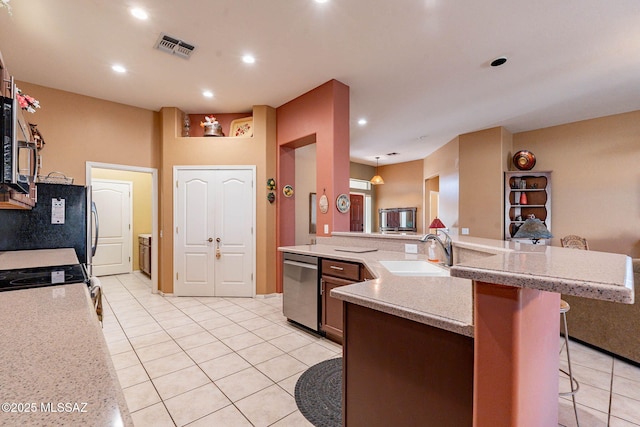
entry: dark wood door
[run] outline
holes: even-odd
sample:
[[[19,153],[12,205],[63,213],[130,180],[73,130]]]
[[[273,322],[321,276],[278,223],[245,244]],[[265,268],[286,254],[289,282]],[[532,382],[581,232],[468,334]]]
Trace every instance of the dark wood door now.
[[[364,196],[360,195],[350,194],[350,231],[354,232],[359,232],[364,230],[363,226],[364,218],[363,220],[364,202]]]

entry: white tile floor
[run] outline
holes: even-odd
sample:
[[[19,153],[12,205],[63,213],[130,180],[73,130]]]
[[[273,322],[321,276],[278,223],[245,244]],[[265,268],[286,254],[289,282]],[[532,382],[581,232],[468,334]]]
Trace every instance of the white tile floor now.
[[[310,426],[297,409],[293,395],[296,381],[307,368],[323,360],[340,356],[341,348],[332,342],[303,332],[289,324],[281,314],[281,297],[248,299],[238,298],[188,298],[164,297],[150,293],[150,282],[143,274],[136,274],[102,277],[105,300],[104,334],[123,390],[136,427],[151,426]],[[574,373],[581,383],[577,397],[581,427],[608,426],[615,427],[640,426],[640,369],[571,341],[571,351]],[[559,420],[562,426],[575,426],[575,420],[570,398],[560,398]],[[569,381],[561,378],[560,389],[568,389]],[[566,358],[562,353],[561,366]]]

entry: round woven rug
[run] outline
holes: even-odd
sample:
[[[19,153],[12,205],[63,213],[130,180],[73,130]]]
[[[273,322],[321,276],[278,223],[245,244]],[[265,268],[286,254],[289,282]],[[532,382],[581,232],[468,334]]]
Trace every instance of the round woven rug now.
[[[317,427],[342,427],[342,357],[321,362],[311,367],[300,376],[295,387],[295,400],[300,411],[308,421]]]

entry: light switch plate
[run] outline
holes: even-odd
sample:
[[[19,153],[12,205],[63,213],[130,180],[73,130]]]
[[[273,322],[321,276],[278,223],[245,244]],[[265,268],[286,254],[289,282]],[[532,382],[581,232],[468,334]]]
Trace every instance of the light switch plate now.
[[[329,226],[328,224],[324,224],[324,234],[328,234],[329,232]]]
[[[405,251],[406,253],[417,254],[418,250],[417,244],[405,244]]]
[[[469,228],[462,228],[461,230],[461,234],[464,235],[468,235],[469,233]]]

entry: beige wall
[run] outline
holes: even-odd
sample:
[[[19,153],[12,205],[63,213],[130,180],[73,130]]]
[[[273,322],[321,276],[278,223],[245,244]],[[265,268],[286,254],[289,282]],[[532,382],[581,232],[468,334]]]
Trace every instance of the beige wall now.
[[[133,223],[132,230],[132,264],[133,270],[139,270],[139,262],[138,239],[139,234],[152,234],[152,174],[146,173],[106,169],[92,168],[91,175],[92,179],[105,179],[132,182],[133,189],[132,200]]]
[[[377,213],[380,208],[417,207],[417,219],[423,218],[423,181],[422,177],[423,169],[423,160],[417,160],[398,164],[383,166],[379,166],[379,173],[384,180],[385,184],[376,186],[376,201],[374,205],[374,210],[376,213],[375,225],[372,231],[379,232],[379,219]],[[422,234],[423,228],[422,221],[417,220],[417,232]]]
[[[436,175],[430,178],[425,179],[424,194],[424,227],[425,233],[429,231],[435,231],[433,230],[427,230],[432,221],[440,214],[438,212],[439,208],[439,176]],[[434,203],[433,210],[433,215],[431,215],[432,211],[432,206],[431,193],[433,192],[438,193],[438,197],[437,201],[438,203]],[[445,227],[448,224],[444,223]]]
[[[159,225],[165,237],[158,241],[159,290],[169,293],[173,291],[172,235],[166,232],[172,230],[172,165],[209,164],[213,165],[248,164],[257,165],[257,228],[256,232],[257,294],[275,292],[276,259],[275,204],[270,205],[266,199],[266,178],[276,176],[275,135],[275,111],[265,106],[257,107],[254,111],[255,129],[254,138],[246,141],[242,138],[216,139],[216,145],[212,144],[211,138],[180,138],[183,113],[173,107],[155,112],[27,83],[19,82],[21,89],[40,101],[41,108],[34,114],[28,116],[28,120],[37,124],[45,139],[46,144],[43,150],[43,172],[60,171],[74,178],[76,184],[85,184],[86,161],[132,166],[155,168],[159,169]]]
[[[640,111],[616,115],[515,134],[513,138],[513,150],[527,149],[532,151],[537,159],[535,170],[552,171],[552,230],[554,237],[552,244],[559,245],[559,238],[568,234],[578,234],[588,239],[590,249],[626,254],[636,258],[640,257]]]
[[[374,176],[376,168],[373,166],[366,165],[353,162],[350,162],[350,178],[355,179],[366,180],[370,180]]]
[[[424,179],[430,179],[438,176],[439,198],[439,217],[442,221],[452,232],[457,233],[457,229],[459,222],[459,138],[457,137],[446,144],[424,159],[423,170]],[[425,227],[429,225],[425,223]]]
[[[157,168],[160,137],[159,116],[157,112],[93,98],[23,82],[18,82],[19,88],[40,101],[41,108],[34,114],[27,114],[27,121],[37,124],[44,137],[46,144],[41,152],[43,162],[42,175],[57,170],[74,178],[74,184],[86,184],[86,161],[144,167]]]
[[[505,158],[511,147],[511,135],[503,128],[498,127],[459,136],[459,172],[460,176],[459,199],[459,228],[469,228],[470,236],[498,239],[503,239],[504,214],[503,210],[504,204],[503,184],[504,176],[503,172],[508,169]]]
[[[161,110],[163,139],[162,143],[160,176],[160,229],[164,236],[159,242],[161,259],[158,266],[161,292],[172,293],[174,280],[173,261],[173,167],[177,165],[256,165],[256,293],[261,295],[276,292],[276,219],[275,210],[281,193],[276,195],[276,203],[270,204],[267,199],[266,180],[276,176],[275,109],[267,106],[255,106],[253,110],[254,126],[254,136],[250,138],[212,138],[200,137],[184,138],[180,136],[183,113],[176,108],[165,108]]]

